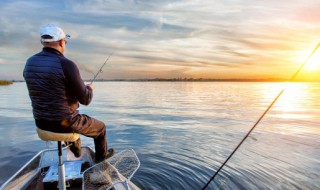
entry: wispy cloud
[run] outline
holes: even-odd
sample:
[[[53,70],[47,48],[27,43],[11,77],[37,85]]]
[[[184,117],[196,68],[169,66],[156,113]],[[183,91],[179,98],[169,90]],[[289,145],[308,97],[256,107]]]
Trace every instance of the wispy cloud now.
[[[26,58],[41,50],[38,33],[40,26],[49,23],[55,23],[61,26],[66,32],[71,34],[72,38],[67,49],[66,56],[78,63],[84,77],[90,78],[95,70],[99,68],[105,59],[111,52],[116,52],[101,77],[110,78],[132,78],[175,77],[205,77],[209,78],[218,77],[226,78],[247,77],[255,77],[277,75],[279,70],[295,68],[306,50],[311,49],[317,42],[320,29],[317,22],[320,18],[320,2],[316,0],[305,1],[301,0],[279,1],[280,0],[261,1],[245,0],[241,1],[231,0],[206,1],[194,0],[187,1],[177,0],[173,1],[165,0],[148,1],[144,0],[97,0],[45,1],[35,0],[25,1],[19,0],[15,1],[3,0],[0,4],[0,61],[1,67],[0,76],[6,72],[6,64],[17,64],[22,69]],[[21,78],[21,72],[12,74],[12,78]]]

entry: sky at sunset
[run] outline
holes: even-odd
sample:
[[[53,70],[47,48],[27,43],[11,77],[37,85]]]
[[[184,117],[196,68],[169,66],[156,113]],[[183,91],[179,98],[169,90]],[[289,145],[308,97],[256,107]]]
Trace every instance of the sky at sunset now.
[[[243,0],[109,0],[84,0],[52,1],[30,0],[26,1],[0,0],[0,79],[22,79],[22,71],[27,58],[40,51],[42,47],[39,40],[39,28],[48,23],[55,23],[72,36],[67,45],[66,57],[76,62],[84,79],[90,79],[103,63],[111,52],[115,52],[98,78],[111,79],[165,78],[214,78],[218,79],[233,78],[289,78],[304,61],[320,40],[320,0],[271,0],[265,1]],[[320,72],[320,53],[313,63],[319,64],[304,69],[302,75],[311,80],[319,80]]]

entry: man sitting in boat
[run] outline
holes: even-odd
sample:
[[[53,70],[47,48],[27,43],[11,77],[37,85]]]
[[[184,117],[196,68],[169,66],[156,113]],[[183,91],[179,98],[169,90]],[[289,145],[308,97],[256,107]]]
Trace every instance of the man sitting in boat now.
[[[107,149],[106,128],[105,124],[101,121],[84,114],[79,114],[78,108],[79,104],[89,105],[92,99],[94,86],[91,84],[85,85],[80,75],[80,73],[75,63],[63,56],[66,47],[67,41],[71,36],[66,35],[62,29],[52,24],[48,24],[40,30],[41,40],[43,47],[42,51],[34,55],[27,60],[23,73],[28,89],[33,109],[33,113],[36,125],[40,129],[57,133],[78,133],[94,139],[95,149],[95,162],[100,162],[114,155],[114,149]],[[80,138],[70,146],[70,149],[77,158],[81,155],[81,142]]]

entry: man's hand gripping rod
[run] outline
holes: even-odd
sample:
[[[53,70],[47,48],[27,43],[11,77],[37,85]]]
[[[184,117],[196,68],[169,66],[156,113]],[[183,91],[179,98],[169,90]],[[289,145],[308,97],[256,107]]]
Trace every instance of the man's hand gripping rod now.
[[[99,74],[100,73],[104,72],[102,70],[102,69],[105,65],[113,53],[113,51],[108,57],[106,60],[95,75],[93,79],[91,81],[90,86]]]

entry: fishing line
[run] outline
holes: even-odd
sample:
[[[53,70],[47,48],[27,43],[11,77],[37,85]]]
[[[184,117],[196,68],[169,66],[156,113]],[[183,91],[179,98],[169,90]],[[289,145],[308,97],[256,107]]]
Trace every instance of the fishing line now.
[[[108,56],[108,58],[106,60],[97,72],[94,76],[94,77],[91,82],[90,84],[94,83],[93,82],[99,74],[103,72],[102,68],[103,68],[111,56],[112,56],[113,52]]]
[[[253,126],[241,141],[233,151],[211,178],[202,189],[203,190],[210,184],[225,165],[233,155],[247,138],[250,134],[255,128],[263,118],[273,106],[278,99],[283,93],[286,87],[284,87],[268,107],[259,118]],[[309,56],[306,60],[299,68],[290,79],[288,82],[292,82],[309,60],[313,55],[319,48],[320,47],[320,43],[317,44],[317,45]]]

